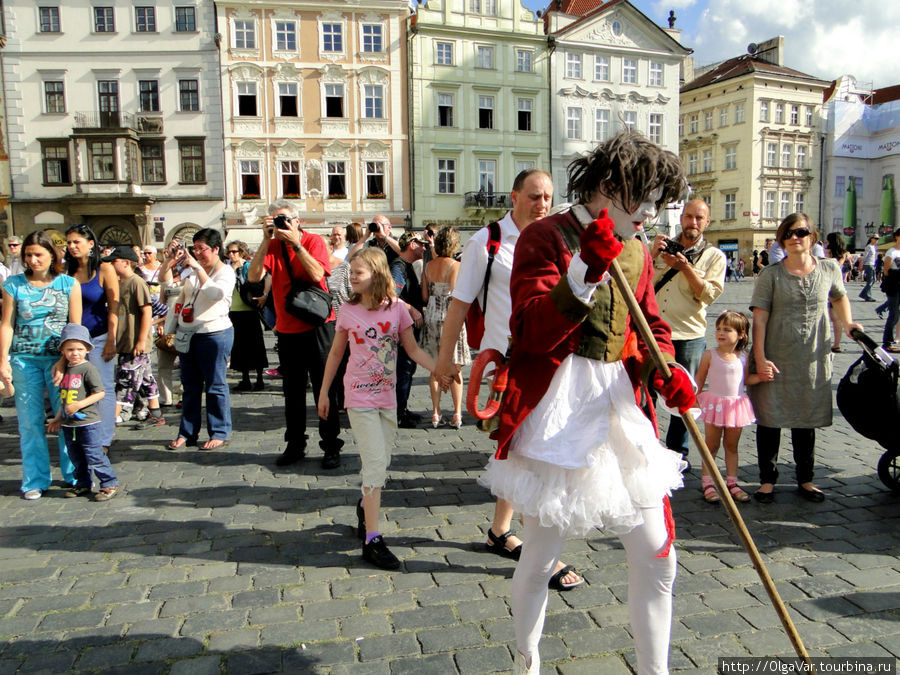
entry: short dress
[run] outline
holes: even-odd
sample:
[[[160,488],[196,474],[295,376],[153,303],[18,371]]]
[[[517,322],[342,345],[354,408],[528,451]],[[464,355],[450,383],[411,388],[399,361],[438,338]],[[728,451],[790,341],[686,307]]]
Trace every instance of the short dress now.
[[[570,354],[560,365],[542,399],[514,433],[506,460],[491,459],[485,472],[477,481],[495,495],[509,501],[517,512],[538,518],[543,527],[557,527],[562,534],[584,535],[595,527],[622,535],[643,523],[642,508],[658,507],[665,496],[683,485],[681,470],[686,467],[681,455],[666,448],[658,440],[653,425],[635,404],[634,388],[622,361],[609,363]]]
[[[423,313],[422,349],[433,358],[437,358],[444,323],[451,300],[452,286],[446,282],[434,282],[428,281],[428,287],[429,299]],[[454,350],[453,363],[457,365],[464,366],[471,363],[471,356],[467,342],[465,326],[463,325]]]
[[[734,428],[742,428],[756,421],[751,401],[744,391],[744,375],[746,371],[747,353],[740,353],[735,361],[725,361],[716,349],[710,350],[711,358],[708,374],[709,389],[700,393],[697,397],[698,404],[701,410],[701,419],[705,422],[719,427]]]

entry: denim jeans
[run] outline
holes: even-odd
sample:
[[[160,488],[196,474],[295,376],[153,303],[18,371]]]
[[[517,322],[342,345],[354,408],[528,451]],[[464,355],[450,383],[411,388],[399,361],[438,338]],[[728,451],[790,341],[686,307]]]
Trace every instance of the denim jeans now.
[[[227,364],[233,342],[234,329],[230,327],[225,330],[208,333],[196,333],[192,336],[188,353],[180,353],[181,377],[183,391],[182,402],[182,419],[178,435],[192,442],[198,438],[201,422],[202,395],[206,393],[206,407],[207,429],[210,439],[229,439],[232,428],[230,405],[230,394],[226,380]]]
[[[52,366],[58,361],[58,356],[31,356],[11,354],[10,359],[13,380],[22,458],[23,478],[21,489],[23,493],[33,489],[47,490],[51,483],[50,459],[45,426],[44,391],[48,392],[50,403],[55,414],[59,405],[59,388],[52,383]],[[64,437],[60,431],[58,438],[61,471],[64,482],[74,483],[74,466],[68,455]]]
[[[703,354],[706,349],[706,343],[704,337],[687,340],[672,340],[675,352],[675,361],[685,367],[693,377],[696,372]],[[686,457],[689,451],[688,434],[687,428],[681,418],[673,415],[670,420],[666,436],[666,446],[673,451],[679,452]]]
[[[900,293],[887,296],[887,306],[888,316],[884,328],[882,342],[882,346],[889,346],[893,344],[894,340],[894,330],[900,316]]]
[[[402,346],[398,346],[396,386],[397,414],[398,418],[404,415],[408,412],[408,401],[411,389],[412,379],[417,367],[417,363],[410,358]]]
[[[109,362],[103,358],[102,353],[108,338],[108,334],[92,337],[94,348],[88,352],[87,360],[95,366],[100,374],[105,396],[98,402],[101,428],[100,435],[101,446],[109,447],[113,439],[115,431],[116,406],[115,393],[115,374],[117,360],[115,354]]]
[[[863,270],[863,277],[865,282],[865,286],[858,296],[865,299],[871,299],[871,289],[875,280],[875,268],[871,265],[864,265]]]
[[[93,424],[77,427],[62,427],[62,431],[66,441],[69,455],[75,467],[74,474],[76,485],[89,488],[91,484],[91,471],[97,478],[101,487],[110,487],[119,485],[118,481],[107,456],[103,451],[103,446],[101,441],[103,432],[101,421]]]

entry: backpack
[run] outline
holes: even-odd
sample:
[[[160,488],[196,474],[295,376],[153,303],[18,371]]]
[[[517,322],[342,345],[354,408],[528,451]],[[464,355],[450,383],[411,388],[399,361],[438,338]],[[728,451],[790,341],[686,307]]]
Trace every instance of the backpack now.
[[[484,317],[484,309],[486,305],[492,265],[496,254],[499,250],[501,241],[501,229],[498,222],[494,221],[488,225],[489,234],[486,246],[488,258],[483,285],[483,295],[480,304],[477,299],[470,304],[465,320],[468,346],[473,349],[479,349],[485,332]]]

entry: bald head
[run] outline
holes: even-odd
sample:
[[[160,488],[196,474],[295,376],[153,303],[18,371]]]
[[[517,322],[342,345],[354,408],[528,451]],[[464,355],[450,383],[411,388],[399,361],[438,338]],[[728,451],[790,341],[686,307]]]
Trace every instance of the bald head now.
[[[689,247],[699,240],[710,221],[709,214],[709,208],[707,204],[704,200],[698,198],[690,200],[686,203],[681,216],[681,224],[682,228],[681,237],[681,243]]]

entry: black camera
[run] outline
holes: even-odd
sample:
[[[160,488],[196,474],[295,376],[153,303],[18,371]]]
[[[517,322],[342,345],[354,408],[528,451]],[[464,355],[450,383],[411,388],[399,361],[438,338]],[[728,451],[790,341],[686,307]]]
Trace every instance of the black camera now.
[[[662,251],[671,255],[675,255],[681,253],[685,250],[684,246],[675,241],[670,239],[665,239],[665,245]]]
[[[283,230],[289,230],[288,217],[284,215],[278,215],[273,218],[273,223],[276,228]]]
[[[380,229],[379,225],[375,222],[371,222],[368,226],[368,231],[371,233],[379,233]]]

